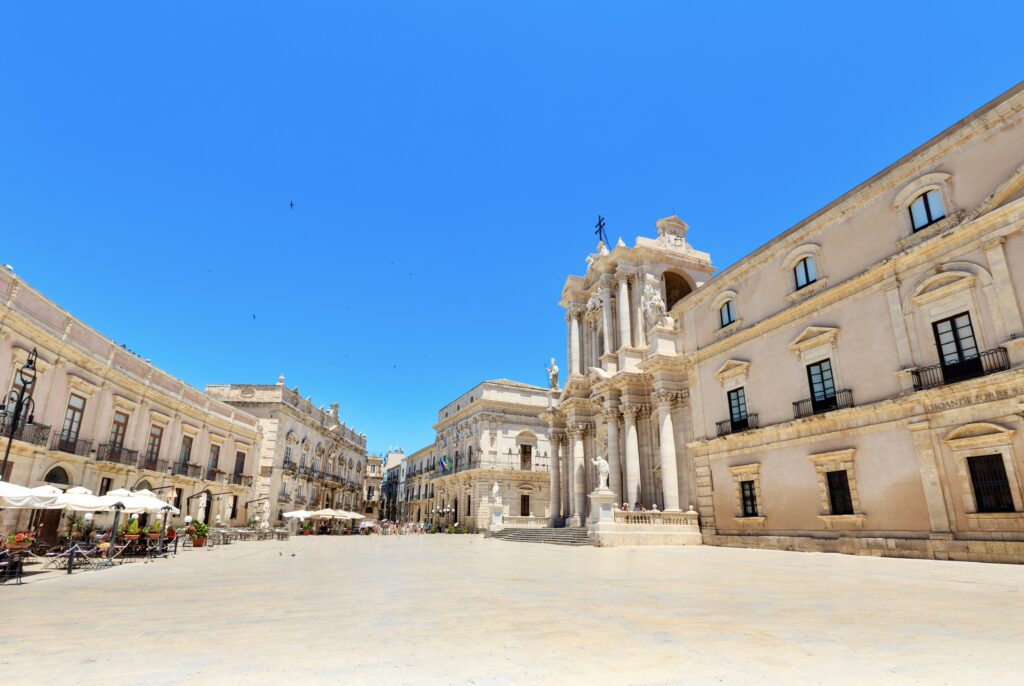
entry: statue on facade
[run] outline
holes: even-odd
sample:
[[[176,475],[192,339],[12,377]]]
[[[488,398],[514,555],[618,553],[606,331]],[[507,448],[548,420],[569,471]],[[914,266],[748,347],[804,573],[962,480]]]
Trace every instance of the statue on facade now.
[[[602,310],[603,302],[600,294],[595,292],[595,293],[591,295],[586,304],[585,310],[588,315],[592,315]]]
[[[666,309],[665,303],[660,293],[650,284],[645,284],[641,297],[642,307],[648,327],[659,321],[665,315]]]
[[[551,358],[550,362],[551,366],[545,368],[548,375],[549,385],[551,389],[559,389],[559,369],[556,363],[555,358]]]
[[[492,486],[491,493],[492,502],[500,502],[500,487],[499,482],[495,481]]]
[[[592,464],[594,464],[597,470],[599,479],[597,490],[609,490],[609,474],[610,472],[609,465],[606,459],[600,455],[593,459],[592,460]]]

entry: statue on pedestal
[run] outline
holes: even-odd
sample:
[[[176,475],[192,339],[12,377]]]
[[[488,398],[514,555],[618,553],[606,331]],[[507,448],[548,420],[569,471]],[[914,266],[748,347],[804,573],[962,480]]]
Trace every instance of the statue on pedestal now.
[[[646,284],[643,289],[641,298],[643,310],[647,324],[649,327],[656,323],[665,315],[666,309],[665,303],[660,293],[650,284]]]
[[[500,502],[500,486],[498,482],[494,482],[491,491],[491,497],[493,502]]]
[[[597,490],[608,490],[609,473],[610,473],[609,465],[606,459],[599,455],[596,458],[592,459],[592,464],[594,464],[598,472],[599,480]]]
[[[555,358],[551,358],[550,367],[546,367],[546,371],[548,375],[549,383],[549,388],[558,390],[559,386],[559,369],[556,363]]]

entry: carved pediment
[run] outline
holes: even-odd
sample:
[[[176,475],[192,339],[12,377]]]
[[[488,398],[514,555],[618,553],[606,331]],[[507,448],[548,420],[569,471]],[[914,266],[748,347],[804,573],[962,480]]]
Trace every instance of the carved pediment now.
[[[802,352],[825,345],[835,346],[836,339],[839,332],[839,328],[831,327],[809,326],[802,331],[788,346],[793,353],[799,356]]]
[[[724,384],[727,379],[733,378],[739,376],[746,376],[749,372],[750,362],[733,359],[729,359],[723,363],[719,369],[714,373],[719,382]]]
[[[997,424],[989,422],[976,422],[957,427],[945,436],[943,440],[951,445],[955,449],[960,449],[983,446],[1008,444],[1012,443],[1015,431]]]
[[[961,289],[970,287],[974,282],[975,276],[969,272],[957,270],[951,270],[936,274],[924,280],[916,289],[913,297],[915,302],[939,298]]]

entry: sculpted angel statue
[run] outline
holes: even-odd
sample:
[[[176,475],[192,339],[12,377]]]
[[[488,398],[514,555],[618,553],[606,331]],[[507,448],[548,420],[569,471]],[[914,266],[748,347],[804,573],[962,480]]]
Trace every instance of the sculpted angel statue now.
[[[500,490],[500,486],[498,482],[494,482],[491,491],[492,501],[497,502],[499,498]]]
[[[610,470],[608,462],[600,455],[593,459],[592,460],[592,464],[594,464],[597,470],[599,478],[598,490],[607,490],[609,487],[608,483]]]
[[[559,389],[559,369],[555,361],[555,358],[551,358],[550,362],[551,366],[545,368],[548,375],[550,389]]]
[[[651,325],[659,320],[666,312],[666,307],[660,293],[649,284],[645,284],[641,298],[642,306],[648,325]]]

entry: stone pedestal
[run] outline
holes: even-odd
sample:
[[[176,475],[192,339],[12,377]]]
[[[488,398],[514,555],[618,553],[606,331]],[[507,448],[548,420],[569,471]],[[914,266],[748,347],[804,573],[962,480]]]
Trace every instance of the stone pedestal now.
[[[618,369],[618,354],[607,352],[600,356],[603,370],[611,374],[617,373]]]
[[[676,348],[675,339],[674,320],[670,317],[664,316],[648,332],[650,356],[659,355],[676,356],[677,352]]]
[[[487,509],[488,511],[488,522],[487,527],[489,531],[500,531],[503,527],[502,521],[504,508],[500,499],[496,501],[492,500],[488,503]]]
[[[591,502],[589,525],[599,522],[612,522],[616,496],[610,489],[604,489],[596,489],[588,496]]]
[[[1015,368],[1024,366],[1024,335],[1016,338],[1012,338],[1000,344],[1007,350],[1011,367]]]

